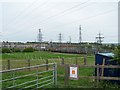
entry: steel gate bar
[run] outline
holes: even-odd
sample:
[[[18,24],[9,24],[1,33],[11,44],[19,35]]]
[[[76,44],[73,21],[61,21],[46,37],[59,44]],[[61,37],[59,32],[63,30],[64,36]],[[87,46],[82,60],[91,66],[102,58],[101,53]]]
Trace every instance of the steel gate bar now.
[[[0,72],[2,74],[9,72],[12,72],[12,77],[7,79],[1,80],[0,79],[0,83],[5,82],[12,81],[12,86],[6,87],[5,86],[6,90],[8,88],[18,89],[16,87],[24,85],[35,82],[37,83],[24,87],[22,87],[22,89],[25,88],[30,88],[34,86],[36,86],[36,89],[41,88],[48,85],[53,84],[54,84],[55,87],[57,84],[57,65],[54,63],[48,63],[50,64],[45,64],[33,66],[20,68],[13,69],[1,71]],[[25,75],[17,76],[15,78],[15,72],[18,71],[27,69],[31,69],[29,68],[36,68],[36,73],[29,74]],[[24,82],[25,83],[21,83],[16,85],[16,80],[28,77],[29,76],[33,76],[36,75],[36,79]],[[43,67],[47,65],[50,66],[50,65],[53,66],[53,69],[42,71],[39,72],[38,69],[39,67]],[[48,72],[53,72],[53,74],[49,76],[43,77],[39,79],[38,75],[40,74],[47,73]],[[43,80],[46,79],[48,80],[43,81],[39,83],[40,80]],[[40,85],[40,84],[44,84],[45,85]]]

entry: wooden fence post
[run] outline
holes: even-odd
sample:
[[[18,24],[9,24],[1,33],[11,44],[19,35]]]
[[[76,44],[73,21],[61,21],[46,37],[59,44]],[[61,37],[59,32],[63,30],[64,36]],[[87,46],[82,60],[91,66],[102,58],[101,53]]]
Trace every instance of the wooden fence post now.
[[[64,64],[64,58],[60,59],[62,60],[61,63],[63,66]]]
[[[102,72],[101,76],[103,77],[104,75],[104,71],[105,59],[103,59],[102,68]]]
[[[69,65],[67,63],[65,66],[65,87],[68,87],[69,85]]]
[[[78,65],[78,59],[76,57],[76,65]]]
[[[30,60],[29,58],[28,63],[28,68],[29,66],[30,67]],[[30,68],[29,68],[29,70],[30,72]]]
[[[10,60],[8,60],[8,68],[9,70],[11,65],[10,64]]]
[[[98,88],[99,80],[99,64],[97,64],[97,86]]]
[[[46,59],[46,70],[48,70],[48,59]]]
[[[85,53],[84,58],[84,65],[86,65],[87,59],[87,55]]]

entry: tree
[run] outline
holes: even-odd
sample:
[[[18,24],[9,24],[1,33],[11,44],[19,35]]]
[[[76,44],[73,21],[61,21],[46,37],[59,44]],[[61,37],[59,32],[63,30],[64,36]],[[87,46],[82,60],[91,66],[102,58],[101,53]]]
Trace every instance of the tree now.
[[[115,45],[113,44],[111,44],[111,49],[114,50],[115,49]]]
[[[31,47],[27,47],[29,48],[26,48],[22,51],[25,52],[34,52],[34,49]]]
[[[120,65],[120,44],[114,51],[115,55],[114,59],[117,60],[117,61]]]
[[[8,48],[2,48],[2,53],[11,53],[11,50]]]

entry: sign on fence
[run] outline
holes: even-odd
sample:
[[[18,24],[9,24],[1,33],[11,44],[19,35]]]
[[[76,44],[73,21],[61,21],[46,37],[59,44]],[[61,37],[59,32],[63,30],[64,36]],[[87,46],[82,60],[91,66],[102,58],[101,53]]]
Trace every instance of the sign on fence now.
[[[78,66],[76,65],[72,65],[68,68],[70,69],[70,73],[69,78],[72,79],[78,79]]]

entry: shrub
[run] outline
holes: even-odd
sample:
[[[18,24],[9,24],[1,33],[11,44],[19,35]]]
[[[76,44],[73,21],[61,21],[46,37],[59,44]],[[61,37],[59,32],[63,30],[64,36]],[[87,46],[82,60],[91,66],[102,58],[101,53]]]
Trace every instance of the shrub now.
[[[120,44],[114,51],[115,55],[114,59],[117,60],[117,61],[120,65]]]
[[[2,48],[2,53],[11,53],[11,50],[8,48]]]
[[[12,51],[15,52],[20,52],[22,51],[18,48],[13,48]]]
[[[25,52],[34,52],[34,49],[31,47],[27,48],[26,48],[22,51]]]

